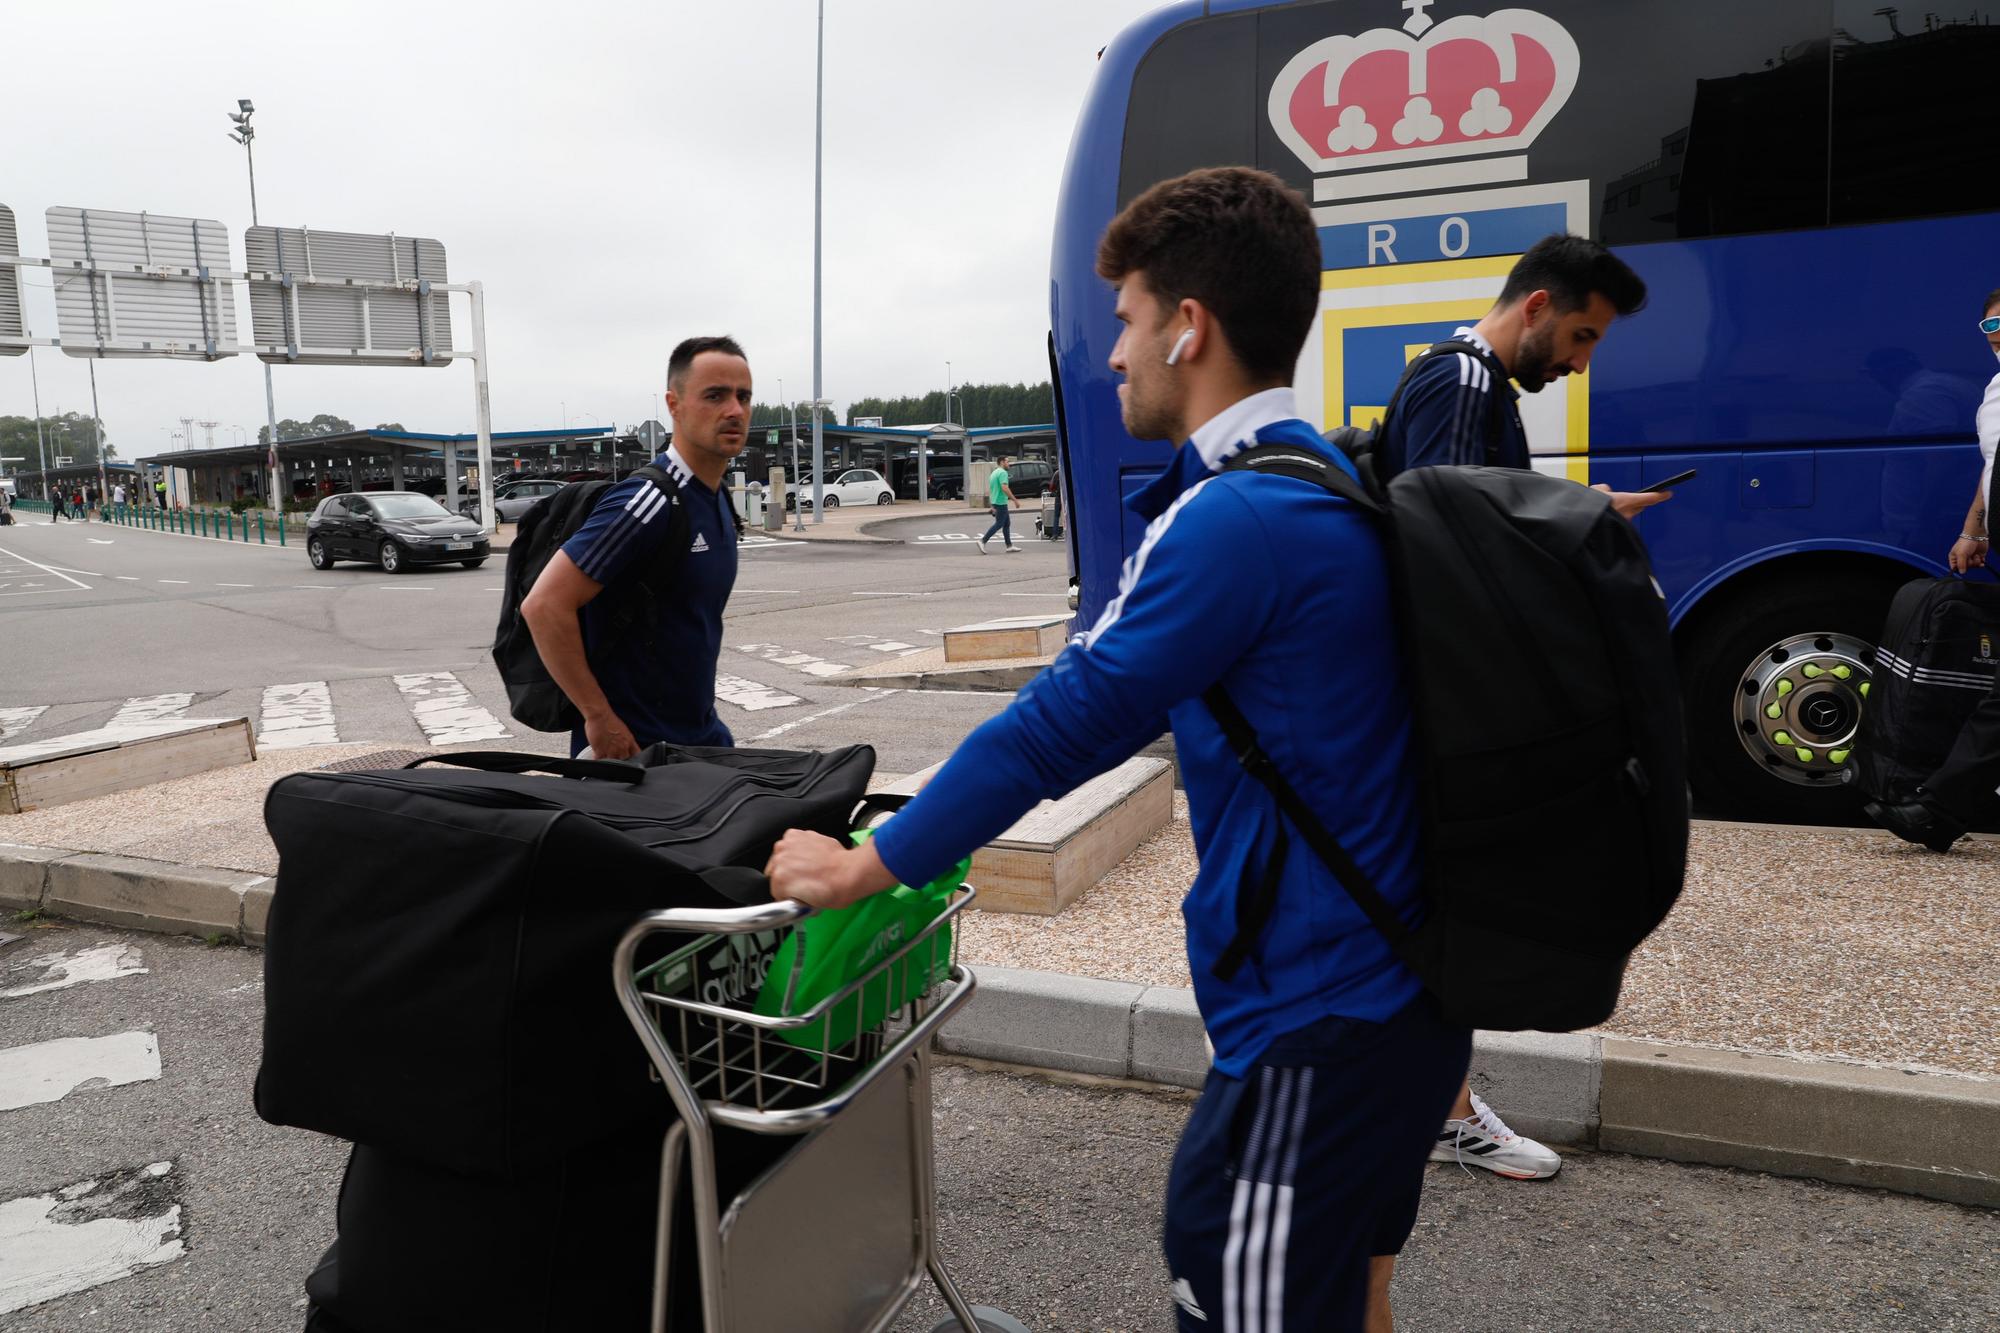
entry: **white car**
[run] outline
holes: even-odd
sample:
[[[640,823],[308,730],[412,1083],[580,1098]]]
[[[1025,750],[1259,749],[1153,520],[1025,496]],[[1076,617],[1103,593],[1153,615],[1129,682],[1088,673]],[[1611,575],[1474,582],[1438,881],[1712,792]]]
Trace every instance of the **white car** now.
[[[825,506],[830,509],[844,505],[889,505],[894,503],[893,490],[876,471],[868,469],[849,469],[824,486]],[[812,479],[808,476],[803,500],[797,499],[797,487],[788,483],[785,494],[788,510],[801,503],[809,511],[814,506]]]

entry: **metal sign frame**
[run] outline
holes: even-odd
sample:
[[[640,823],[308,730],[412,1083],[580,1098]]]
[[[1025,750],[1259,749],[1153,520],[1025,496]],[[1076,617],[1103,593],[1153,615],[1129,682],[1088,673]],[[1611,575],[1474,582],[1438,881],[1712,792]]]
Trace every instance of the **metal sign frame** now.
[[[19,267],[5,262],[19,255],[18,233],[14,212],[8,207],[0,204],[0,356],[18,356],[26,353],[30,345],[26,335],[25,316],[25,295]]]
[[[230,261],[229,233],[221,222],[209,219],[55,206],[45,212],[53,268],[68,275],[54,284],[63,352],[78,357],[186,357],[212,361],[234,355],[236,332],[233,286],[224,277]]]
[[[435,239],[254,225],[244,235],[246,265],[276,277],[249,281],[253,334],[257,342],[285,350],[258,355],[272,364],[317,364],[444,365],[454,357],[449,302],[435,299],[438,292],[448,289],[445,247]],[[307,342],[336,343],[342,349],[335,355],[305,347]]]

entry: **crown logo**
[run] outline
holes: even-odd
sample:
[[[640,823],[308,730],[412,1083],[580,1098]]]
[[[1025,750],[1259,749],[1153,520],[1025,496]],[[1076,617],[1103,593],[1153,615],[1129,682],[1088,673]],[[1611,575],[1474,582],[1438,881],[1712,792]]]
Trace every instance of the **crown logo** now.
[[[1401,0],[1409,14],[1401,26],[1325,38],[1298,52],[1279,74],[1269,94],[1268,114],[1280,138],[1317,175],[1316,198],[1350,198],[1415,189],[1526,179],[1525,150],[1566,102],[1575,87],[1580,63],[1577,45],[1565,28],[1545,15],[1526,9],[1502,9],[1485,17],[1462,15],[1438,22],[1426,13],[1438,0]],[[1440,165],[1402,180],[1337,174],[1427,163]]]

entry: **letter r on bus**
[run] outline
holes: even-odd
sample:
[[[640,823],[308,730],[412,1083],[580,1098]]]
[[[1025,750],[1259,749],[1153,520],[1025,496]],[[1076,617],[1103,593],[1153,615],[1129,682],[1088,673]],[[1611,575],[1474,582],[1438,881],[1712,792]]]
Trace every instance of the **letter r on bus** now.
[[[1384,261],[1393,264],[1398,262],[1392,248],[1397,238],[1397,232],[1393,225],[1381,223],[1369,224],[1368,233],[1368,264],[1373,265]],[[1378,253],[1383,257],[1380,261],[1377,257]]]

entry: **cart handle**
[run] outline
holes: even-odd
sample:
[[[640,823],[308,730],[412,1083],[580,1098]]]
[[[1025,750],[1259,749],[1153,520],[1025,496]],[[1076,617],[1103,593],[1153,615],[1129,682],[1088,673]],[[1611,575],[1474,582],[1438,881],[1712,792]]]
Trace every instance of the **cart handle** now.
[[[793,900],[776,900],[771,902],[731,908],[680,908],[660,909],[644,915],[632,928],[635,933],[657,930],[678,932],[724,934],[755,933],[794,926],[816,911],[812,906]]]

